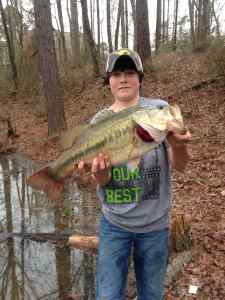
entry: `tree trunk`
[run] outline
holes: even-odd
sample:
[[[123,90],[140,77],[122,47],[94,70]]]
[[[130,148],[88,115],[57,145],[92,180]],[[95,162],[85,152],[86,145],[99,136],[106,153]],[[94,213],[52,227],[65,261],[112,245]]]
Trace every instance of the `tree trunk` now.
[[[128,25],[128,7],[127,0],[125,0],[125,47],[128,48],[128,40],[129,42],[128,33],[129,32]]]
[[[157,11],[156,28],[156,33],[155,46],[155,50],[156,54],[158,54],[160,46],[161,40],[161,16],[162,12],[161,7],[161,1],[163,0],[157,0]]]
[[[60,27],[60,31],[61,41],[63,53],[64,61],[67,62],[67,56],[66,43],[64,29],[63,18],[62,11],[61,0],[56,0],[57,4],[58,15],[59,19]]]
[[[216,25],[216,29],[217,37],[219,38],[221,37],[220,26],[218,15],[217,17],[216,15],[214,3],[214,0],[212,2],[212,13],[215,20]]]
[[[165,38],[168,43],[169,39],[169,29],[170,15],[170,0],[168,0],[167,3],[167,12],[166,23],[166,27],[165,32],[166,36]]]
[[[2,0],[0,0],[0,9],[2,22],[6,39],[8,49],[8,53],[11,67],[12,73],[12,77],[14,84],[15,89],[17,89],[18,85],[18,76],[17,69],[15,61],[15,55],[14,50],[11,43],[10,36],[7,25],[6,20],[6,18],[2,3]]]
[[[117,15],[117,19],[115,33],[115,49],[118,49],[118,45],[119,33],[120,22],[121,18],[121,14],[122,0],[119,0],[118,11]]]
[[[93,63],[93,68],[94,74],[97,78],[98,77],[100,73],[98,60],[97,57],[97,53],[94,40],[93,37],[91,33],[89,21],[88,16],[87,4],[87,0],[81,0],[82,14],[83,27],[85,36],[88,44],[89,46],[90,51]]]
[[[93,22],[93,2],[94,1],[90,0],[90,16],[89,14],[90,18],[90,27],[93,38],[94,37]]]
[[[173,35],[172,41],[173,49],[175,52],[177,45],[177,28],[178,12],[178,0],[175,0],[174,15],[174,20]]]
[[[165,40],[165,0],[162,0],[162,31],[161,29],[162,33],[162,44],[164,44]]]
[[[197,35],[196,41],[195,50],[202,51],[206,50],[206,49],[208,45],[208,40],[210,32],[210,4],[209,0],[199,0],[198,2],[198,6],[196,3],[197,13],[197,27],[196,31],[197,31],[196,37]]]
[[[149,58],[151,58],[150,34],[149,30],[148,13],[148,7],[147,0],[143,0],[141,1],[136,1],[136,11],[137,31],[137,50],[139,54],[143,61],[144,62]]]
[[[79,67],[80,65],[80,39],[79,30],[78,15],[78,11],[77,0],[70,0],[71,18],[70,28],[71,32],[71,41],[72,55],[73,67]]]
[[[18,1],[16,0],[13,1],[11,1],[11,5],[13,5],[14,9],[14,16],[15,30],[16,34],[14,34],[18,36],[18,41],[20,49],[21,52],[23,48],[23,19],[22,8],[21,6],[19,11],[19,8]]]
[[[203,0],[203,12],[202,19],[203,17],[202,24],[203,40],[203,41],[207,47],[207,45],[210,32],[210,5],[209,0]]]
[[[60,131],[65,128],[64,103],[62,96],[62,92],[58,72],[56,56],[51,17],[50,0],[34,0],[34,4],[35,22],[38,42],[40,61],[40,70],[43,83],[44,90],[47,101],[48,127],[48,134],[51,135],[56,133]]]
[[[125,48],[126,46],[126,38],[125,33],[126,35],[125,22],[124,7],[124,0],[122,0],[121,3],[121,44],[122,48]]]
[[[166,29],[166,40],[168,43],[169,39],[169,21],[170,17],[169,19],[170,13],[170,0],[168,0],[167,3],[167,14]]]
[[[6,5],[7,3],[6,8],[7,8],[6,12],[7,16],[6,14],[6,21],[7,19],[6,23],[8,23],[8,29],[11,45],[11,46],[13,50],[15,55],[15,46],[14,48],[15,35],[13,31],[13,27],[12,18],[13,20],[12,14],[12,10],[13,6],[9,2],[9,0],[6,0]]]
[[[203,0],[199,0],[198,2],[197,15],[198,16],[197,21],[197,38],[199,42],[201,40],[201,36],[202,22],[202,8]]]
[[[69,22],[71,28],[71,12],[69,6],[69,0],[66,0],[66,5],[67,15]]]
[[[110,5],[111,1],[110,0],[106,0],[107,16],[107,34],[108,38],[109,52],[112,52],[113,50],[112,40],[111,29],[111,12]]]
[[[100,29],[101,31],[100,26],[100,15],[99,4],[99,0],[95,0],[98,2],[96,3],[97,9],[97,35],[98,51],[98,55],[100,59],[101,53],[101,37],[100,32],[101,34]]]
[[[192,47],[195,48],[195,31],[194,16],[194,1],[192,0],[188,0],[189,7],[189,11],[190,25],[190,30],[192,43]]]
[[[134,28],[134,50],[137,50],[137,31],[136,16],[136,5],[135,0],[130,0],[131,5],[132,9],[133,24]]]

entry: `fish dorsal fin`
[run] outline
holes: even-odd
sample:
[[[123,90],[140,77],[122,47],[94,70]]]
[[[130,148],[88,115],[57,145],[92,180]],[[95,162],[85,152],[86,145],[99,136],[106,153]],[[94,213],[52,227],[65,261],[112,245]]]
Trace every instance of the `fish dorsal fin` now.
[[[64,150],[67,149],[71,148],[76,142],[77,140],[88,127],[88,125],[80,125],[82,126],[77,126],[70,129],[69,129],[61,134],[60,139],[60,143]]]

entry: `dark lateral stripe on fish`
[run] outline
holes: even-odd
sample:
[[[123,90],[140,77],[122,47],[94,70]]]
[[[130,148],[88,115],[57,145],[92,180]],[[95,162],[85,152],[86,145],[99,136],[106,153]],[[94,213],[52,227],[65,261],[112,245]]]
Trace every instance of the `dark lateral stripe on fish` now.
[[[65,161],[60,165],[60,168],[66,167],[68,164],[72,164],[79,160],[81,160],[87,155],[93,152],[94,152],[102,147],[103,147],[106,142],[106,139],[103,140],[95,144],[85,151],[81,151],[79,152],[75,155],[70,156],[68,152],[67,159],[63,160]],[[50,166],[51,172],[52,174],[55,167],[53,164],[52,166]],[[71,152],[71,151],[72,150],[68,151]]]

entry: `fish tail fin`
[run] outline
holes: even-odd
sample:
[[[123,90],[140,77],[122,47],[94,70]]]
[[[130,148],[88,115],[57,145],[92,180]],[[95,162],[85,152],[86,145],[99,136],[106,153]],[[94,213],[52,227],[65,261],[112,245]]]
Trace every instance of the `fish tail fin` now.
[[[27,184],[33,188],[45,192],[50,200],[58,200],[63,197],[64,187],[64,180],[57,181],[51,176],[50,171],[48,166],[46,166],[35,172],[30,176],[27,179]]]

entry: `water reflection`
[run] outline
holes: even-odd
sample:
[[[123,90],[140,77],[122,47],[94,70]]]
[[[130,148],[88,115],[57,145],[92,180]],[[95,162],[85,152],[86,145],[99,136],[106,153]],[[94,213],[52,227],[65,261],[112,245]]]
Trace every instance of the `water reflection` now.
[[[3,156],[0,159],[0,299],[19,300],[45,300],[58,299],[62,300],[69,299],[85,299],[89,300],[94,299],[95,289],[95,258],[91,254],[72,249],[67,246],[67,238],[69,233],[76,232],[95,233],[98,212],[95,204],[88,193],[82,194],[77,190],[75,184],[71,184],[66,196],[62,204],[57,206],[49,203],[44,194],[33,190],[26,185],[26,177],[31,174],[34,170],[32,163],[19,156],[13,156],[9,157]]]

